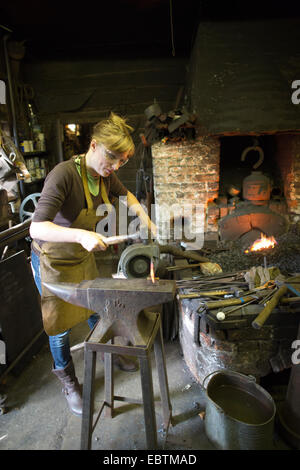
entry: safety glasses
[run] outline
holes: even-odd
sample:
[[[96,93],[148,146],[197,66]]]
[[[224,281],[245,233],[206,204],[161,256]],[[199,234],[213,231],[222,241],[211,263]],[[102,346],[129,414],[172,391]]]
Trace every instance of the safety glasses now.
[[[129,159],[124,160],[121,158],[119,158],[110,151],[102,144],[103,147],[105,152],[104,155],[104,156],[111,166],[118,165],[118,168],[122,167],[128,163]]]

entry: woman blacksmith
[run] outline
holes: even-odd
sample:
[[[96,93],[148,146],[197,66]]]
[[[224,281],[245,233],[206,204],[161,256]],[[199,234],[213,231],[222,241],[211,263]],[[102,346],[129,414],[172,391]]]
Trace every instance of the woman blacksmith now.
[[[49,343],[53,361],[53,372],[63,384],[63,390],[72,413],[82,415],[82,398],[70,351],[69,340],[70,328],[86,319],[91,329],[99,319],[98,315],[82,307],[78,307],[67,303],[50,293],[42,282],[70,282],[77,283],[99,277],[94,255],[95,250],[106,250],[105,237],[95,231],[101,216],[96,215],[96,210],[100,203],[109,205],[111,197],[127,196],[127,206],[136,208],[136,214],[140,217],[141,223],[147,226],[155,237],[156,228],[135,197],[119,180],[115,172],[132,158],[135,148],[131,134],[133,130],[121,116],[111,113],[108,119],[104,119],[94,126],[92,137],[86,154],[74,156],[70,159],[56,165],[47,177],[30,226],[30,234],[33,240],[31,258],[35,281],[41,295],[41,304],[44,328],[49,337]],[[118,355],[118,366],[124,370],[133,370],[136,366]]]

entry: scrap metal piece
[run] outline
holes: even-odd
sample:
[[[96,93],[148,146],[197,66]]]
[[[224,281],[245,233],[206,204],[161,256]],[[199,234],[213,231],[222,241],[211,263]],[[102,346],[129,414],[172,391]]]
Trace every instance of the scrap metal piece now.
[[[175,295],[176,285],[174,281],[166,280],[159,280],[154,283],[150,280],[142,279],[115,279],[97,278],[90,281],[84,281],[78,284],[68,283],[61,283],[57,284],[47,283],[43,283],[50,291],[65,301],[69,303],[87,308],[100,314],[101,320],[95,328],[90,338],[90,341],[105,343],[117,336],[122,336],[128,338],[133,345],[140,346],[144,346],[153,328],[156,318],[151,312],[145,311],[143,309],[171,301]]]
[[[180,117],[178,117],[171,122],[168,126],[168,131],[171,133],[179,127],[184,124],[189,120],[189,116],[187,113],[183,113]]]
[[[144,112],[147,119],[150,120],[155,117],[157,117],[161,115],[162,113],[162,111],[159,104],[155,102],[154,103],[147,107]]]

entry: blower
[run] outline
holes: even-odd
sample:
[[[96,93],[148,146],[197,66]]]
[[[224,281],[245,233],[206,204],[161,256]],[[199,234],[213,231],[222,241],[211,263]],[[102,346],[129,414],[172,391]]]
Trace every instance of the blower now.
[[[135,278],[145,278],[149,276],[150,270],[150,265],[152,260],[154,267],[154,272],[157,271],[160,264],[160,250],[158,245],[154,244],[150,244],[146,245],[142,243],[137,243],[127,247],[122,253],[118,265],[118,274],[123,274],[126,278],[130,279]]]
[[[144,244],[142,243],[137,243],[127,247],[122,253],[118,265],[118,274],[122,274],[127,278],[145,278],[149,276],[150,272],[150,265],[152,260],[154,267],[154,271],[161,279],[168,275],[167,266],[169,266],[168,260],[159,258],[161,254],[167,254],[190,260],[201,262],[201,272],[209,276],[223,271],[217,263],[211,263],[209,259],[198,254],[192,251],[183,251],[171,245],[161,245],[157,243]]]

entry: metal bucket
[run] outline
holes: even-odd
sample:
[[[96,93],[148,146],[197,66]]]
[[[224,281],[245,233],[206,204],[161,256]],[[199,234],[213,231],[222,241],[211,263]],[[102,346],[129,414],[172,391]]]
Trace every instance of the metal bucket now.
[[[205,429],[207,437],[216,448],[224,450],[265,450],[274,449],[273,441],[274,421],[276,411],[276,407],[272,398],[263,388],[256,384],[255,379],[232,371],[213,372],[214,375],[210,378],[206,391],[207,399],[205,418]],[[211,374],[204,379],[203,385]]]

